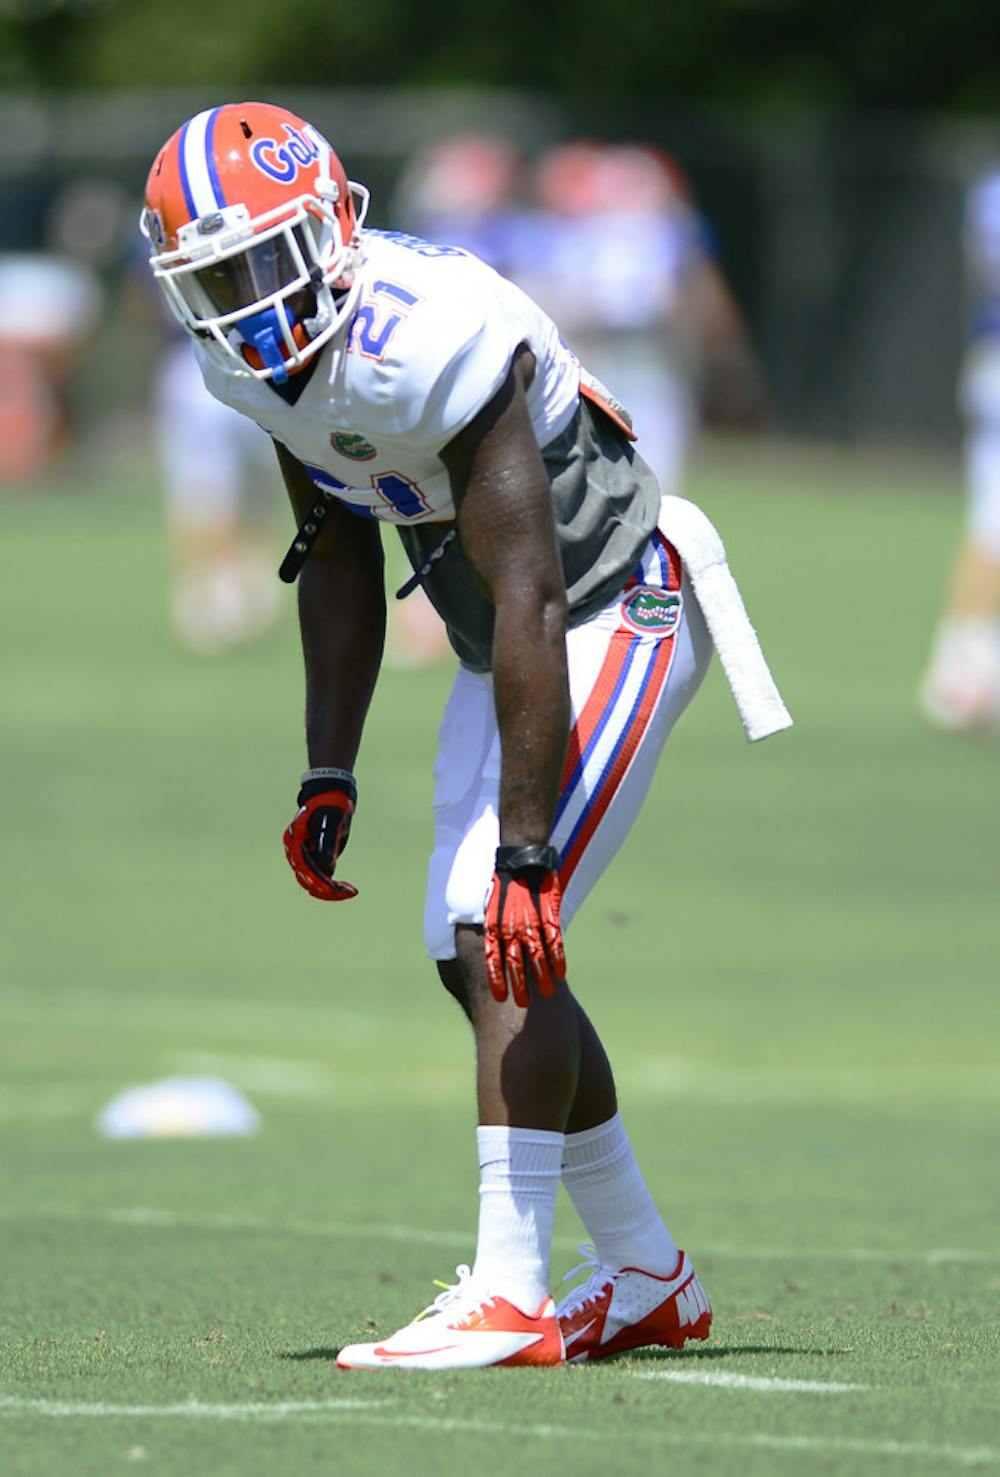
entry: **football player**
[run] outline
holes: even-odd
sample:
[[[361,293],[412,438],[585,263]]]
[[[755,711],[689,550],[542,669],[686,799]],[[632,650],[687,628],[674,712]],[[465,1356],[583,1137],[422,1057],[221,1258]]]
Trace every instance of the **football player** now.
[[[946,601],[920,691],[920,704],[925,718],[935,726],[954,731],[1000,732],[1000,425],[1000,167],[977,179],[966,200],[964,244],[972,302],[971,332],[960,384],[960,404],[967,424],[966,469],[968,509],[965,533],[956,557]]]
[[[450,134],[417,152],[410,160],[396,188],[392,204],[393,216],[405,222],[408,231],[436,242],[461,246],[509,277],[514,274],[519,253],[518,238],[524,211],[522,199],[526,166],[518,149],[502,135],[479,132]]]
[[[274,625],[280,610],[269,536],[254,517],[253,494],[275,462],[269,440],[252,422],[230,410],[206,391],[188,336],[165,345],[157,367],[153,393],[154,428],[162,480],[171,557],[170,615],[174,632],[183,646],[200,655],[217,655],[257,637]]]
[[[440,138],[412,156],[398,183],[391,204],[391,218],[404,223],[406,231],[434,242],[462,247],[509,276],[512,252],[519,216],[516,206],[522,163],[518,150],[502,136],[478,132],[464,132]],[[386,658],[395,665],[430,665],[451,654],[446,632],[422,589],[416,589],[404,602],[393,602],[388,612]],[[387,551],[387,574],[392,575],[397,564],[392,551]]]
[[[550,320],[518,289],[463,249],[363,227],[368,200],[317,129],[277,106],[246,102],[199,112],[166,143],[150,170],[143,219],[154,273],[192,337],[208,389],[271,433],[299,527],[281,573],[297,578],[306,674],[308,764],[283,844],[297,882],[314,898],[337,903],[357,896],[339,868],[360,797],[353,770],[381,658],[385,620],[381,526],[396,526],[420,583],[445,622],[460,663],[441,729],[425,916],[426,950],[475,1032],[482,1195],[475,1262],[419,1319],[388,1337],[339,1351],[343,1368],[435,1368],[557,1364],[708,1337],[712,1311],[692,1265],[659,1215],[631,1150],[604,1047],[568,984],[562,932],[626,836],[650,783],[663,742],[701,683],[713,644],[670,528],[660,528],[660,494],[650,470],[633,451],[626,413],[584,375]],[[594,1243],[585,1281],[556,1308],[548,1289],[551,1232],[558,1184],[564,1183]],[[717,575],[725,562],[712,540],[704,563]]]
[[[0,482],[40,479],[76,433],[73,392],[87,350],[97,332],[104,296],[98,277],[86,262],[53,252],[30,254],[0,253]]]
[[[718,263],[709,227],[695,209],[686,178],[671,157],[646,144],[572,140],[545,151],[533,169],[534,210],[530,233],[522,225],[518,240],[530,243],[510,274],[559,325],[568,345],[630,408],[640,432],[638,448],[667,493],[680,490],[694,433],[701,422],[732,429],[757,429],[764,415],[766,395],[743,318]]]

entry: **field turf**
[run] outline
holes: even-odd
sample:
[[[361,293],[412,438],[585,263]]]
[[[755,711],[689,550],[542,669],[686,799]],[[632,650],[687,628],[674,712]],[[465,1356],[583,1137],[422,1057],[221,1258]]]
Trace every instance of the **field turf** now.
[[[291,613],[275,636],[221,661],[199,661],[174,647],[166,625],[161,517],[152,489],[120,469],[102,487],[69,485],[1,499],[3,924],[0,934],[0,1471],[7,1477],[72,1474],[465,1474],[935,1474],[1000,1467],[1000,1197],[998,1193],[998,746],[943,737],[921,727],[912,701],[961,507],[953,468],[766,450],[715,452],[692,488],[718,522],[798,727],[756,748],[746,745],[717,668],[672,740],[637,832],[568,938],[572,979],[611,1047],[631,1136],[670,1223],[694,1257],[718,1311],[712,1342],[676,1356],[652,1352],[595,1368],[398,1377],[338,1373],[336,1347],[406,1320],[474,1249],[476,1174],[468,1032],[422,958],[420,923],[434,737],[448,672],[388,671],[378,693],[359,770],[361,805],[343,872],[362,889],[351,908],[323,909],[295,888],[279,846],[302,765],[300,666]],[[244,1089],[264,1118],[254,1139],[107,1143],[94,1132],[94,1114],[120,1088],[171,1074],[218,1075]],[[564,1202],[557,1227],[555,1277],[574,1265],[581,1232]]]

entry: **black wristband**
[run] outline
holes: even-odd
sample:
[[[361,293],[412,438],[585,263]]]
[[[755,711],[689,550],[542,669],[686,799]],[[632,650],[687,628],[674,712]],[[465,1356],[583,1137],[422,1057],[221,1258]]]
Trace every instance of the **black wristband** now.
[[[495,860],[495,871],[502,877],[522,877],[525,873],[538,872],[550,872],[558,869],[560,862],[559,850],[550,845],[533,845],[518,847],[500,845],[497,849]]]
[[[297,804],[301,805],[317,795],[325,793],[341,793],[348,797],[353,805],[357,805],[357,786],[354,777],[346,771],[335,771],[328,776],[318,775],[308,779],[304,777],[297,798]]]

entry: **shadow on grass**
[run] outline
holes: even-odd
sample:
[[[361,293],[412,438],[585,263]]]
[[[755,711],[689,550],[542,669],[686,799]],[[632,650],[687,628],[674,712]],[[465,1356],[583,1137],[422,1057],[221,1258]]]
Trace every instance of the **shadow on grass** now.
[[[773,1345],[716,1346],[696,1349],[689,1347],[682,1351],[659,1348],[645,1348],[632,1351],[625,1356],[637,1362],[646,1363],[673,1363],[730,1359],[756,1355],[783,1356],[817,1355],[824,1356],[842,1355],[846,1350],[825,1348]]]
[[[658,1364],[735,1359],[755,1355],[785,1356],[818,1355],[828,1357],[843,1354],[843,1349],[771,1345],[742,1345],[738,1346],[721,1346],[675,1351],[658,1348],[639,1349],[622,1356],[637,1363]],[[281,1352],[278,1357],[284,1360],[303,1362],[310,1361],[335,1361],[339,1352],[338,1348],[331,1346]]]

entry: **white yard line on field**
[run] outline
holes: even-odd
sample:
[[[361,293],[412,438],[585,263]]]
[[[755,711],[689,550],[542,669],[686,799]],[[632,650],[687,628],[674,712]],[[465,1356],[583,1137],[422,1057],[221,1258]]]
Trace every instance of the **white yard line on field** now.
[[[330,1221],[267,1221],[219,1213],[191,1214],[146,1207],[125,1207],[102,1212],[49,1209],[16,1211],[0,1210],[0,1225],[13,1221],[50,1220],[110,1224],[158,1229],[238,1231],[278,1237],[289,1235],[321,1239],[354,1239],[473,1250],[476,1230],[471,1225],[467,1231],[439,1230],[389,1222],[361,1223]],[[702,1243],[696,1247],[697,1255],[737,1261],[810,1261],[892,1263],[993,1265],[1000,1262],[1000,1249],[989,1251],[955,1248],[937,1248],[791,1247],[752,1247]],[[553,1245],[558,1249],[577,1249],[578,1237],[556,1236]]]
[[[346,1239],[377,1240],[469,1249],[474,1247],[475,1231],[461,1232],[423,1230],[400,1224],[385,1223],[365,1224],[291,1221],[284,1224],[259,1221],[220,1214],[195,1216],[176,1215],[170,1212],[135,1208],[113,1211],[92,1218],[120,1225],[156,1228],[202,1229],[223,1231],[242,1230],[270,1235],[289,1234],[322,1239]]]
[[[235,1403],[231,1404],[190,1401],[168,1404],[136,1404],[101,1402],[67,1401],[0,1396],[0,1415],[36,1415],[49,1418],[176,1418],[238,1420],[255,1418],[278,1419],[299,1415],[329,1414],[333,1416],[343,1411],[374,1410],[384,1406],[385,1401],[348,1398],[319,1401]]]
[[[498,1435],[508,1441],[512,1436],[538,1440],[608,1442],[609,1426],[534,1424],[400,1413],[393,1410],[389,1401],[339,1400],[215,1405],[198,1402],[157,1406],[59,1401],[0,1395],[0,1417],[96,1418],[143,1419],[151,1418],[285,1421],[292,1420],[403,1429],[430,1434]],[[651,1425],[629,1431],[629,1443],[659,1447],[719,1447],[896,1457],[905,1460],[924,1459],[963,1467],[1000,1466],[1000,1448],[942,1445],[930,1443],[831,1436],[706,1433],[701,1431],[687,1433]]]
[[[768,1066],[746,1067],[657,1056],[631,1058],[616,1074],[624,1092],[650,1099],[683,1098],[707,1103],[771,1106],[787,1103],[810,1105],[832,1102],[870,1104],[899,1098],[956,1097],[996,1101],[999,1081],[994,1067],[970,1063],[967,1067],[936,1067],[929,1065],[808,1066],[798,1067]]]
[[[698,1245],[699,1254],[727,1259],[771,1260],[811,1259],[815,1260],[884,1263],[915,1262],[928,1265],[938,1265],[950,1263],[989,1264],[1000,1262],[1000,1251],[982,1251],[954,1248],[928,1248],[919,1250],[895,1248],[833,1247],[736,1247],[711,1243]]]
[[[770,1377],[749,1376],[730,1372],[693,1370],[630,1371],[632,1378],[649,1381],[657,1381],[768,1393],[840,1394],[863,1391],[871,1388],[865,1384]]]

